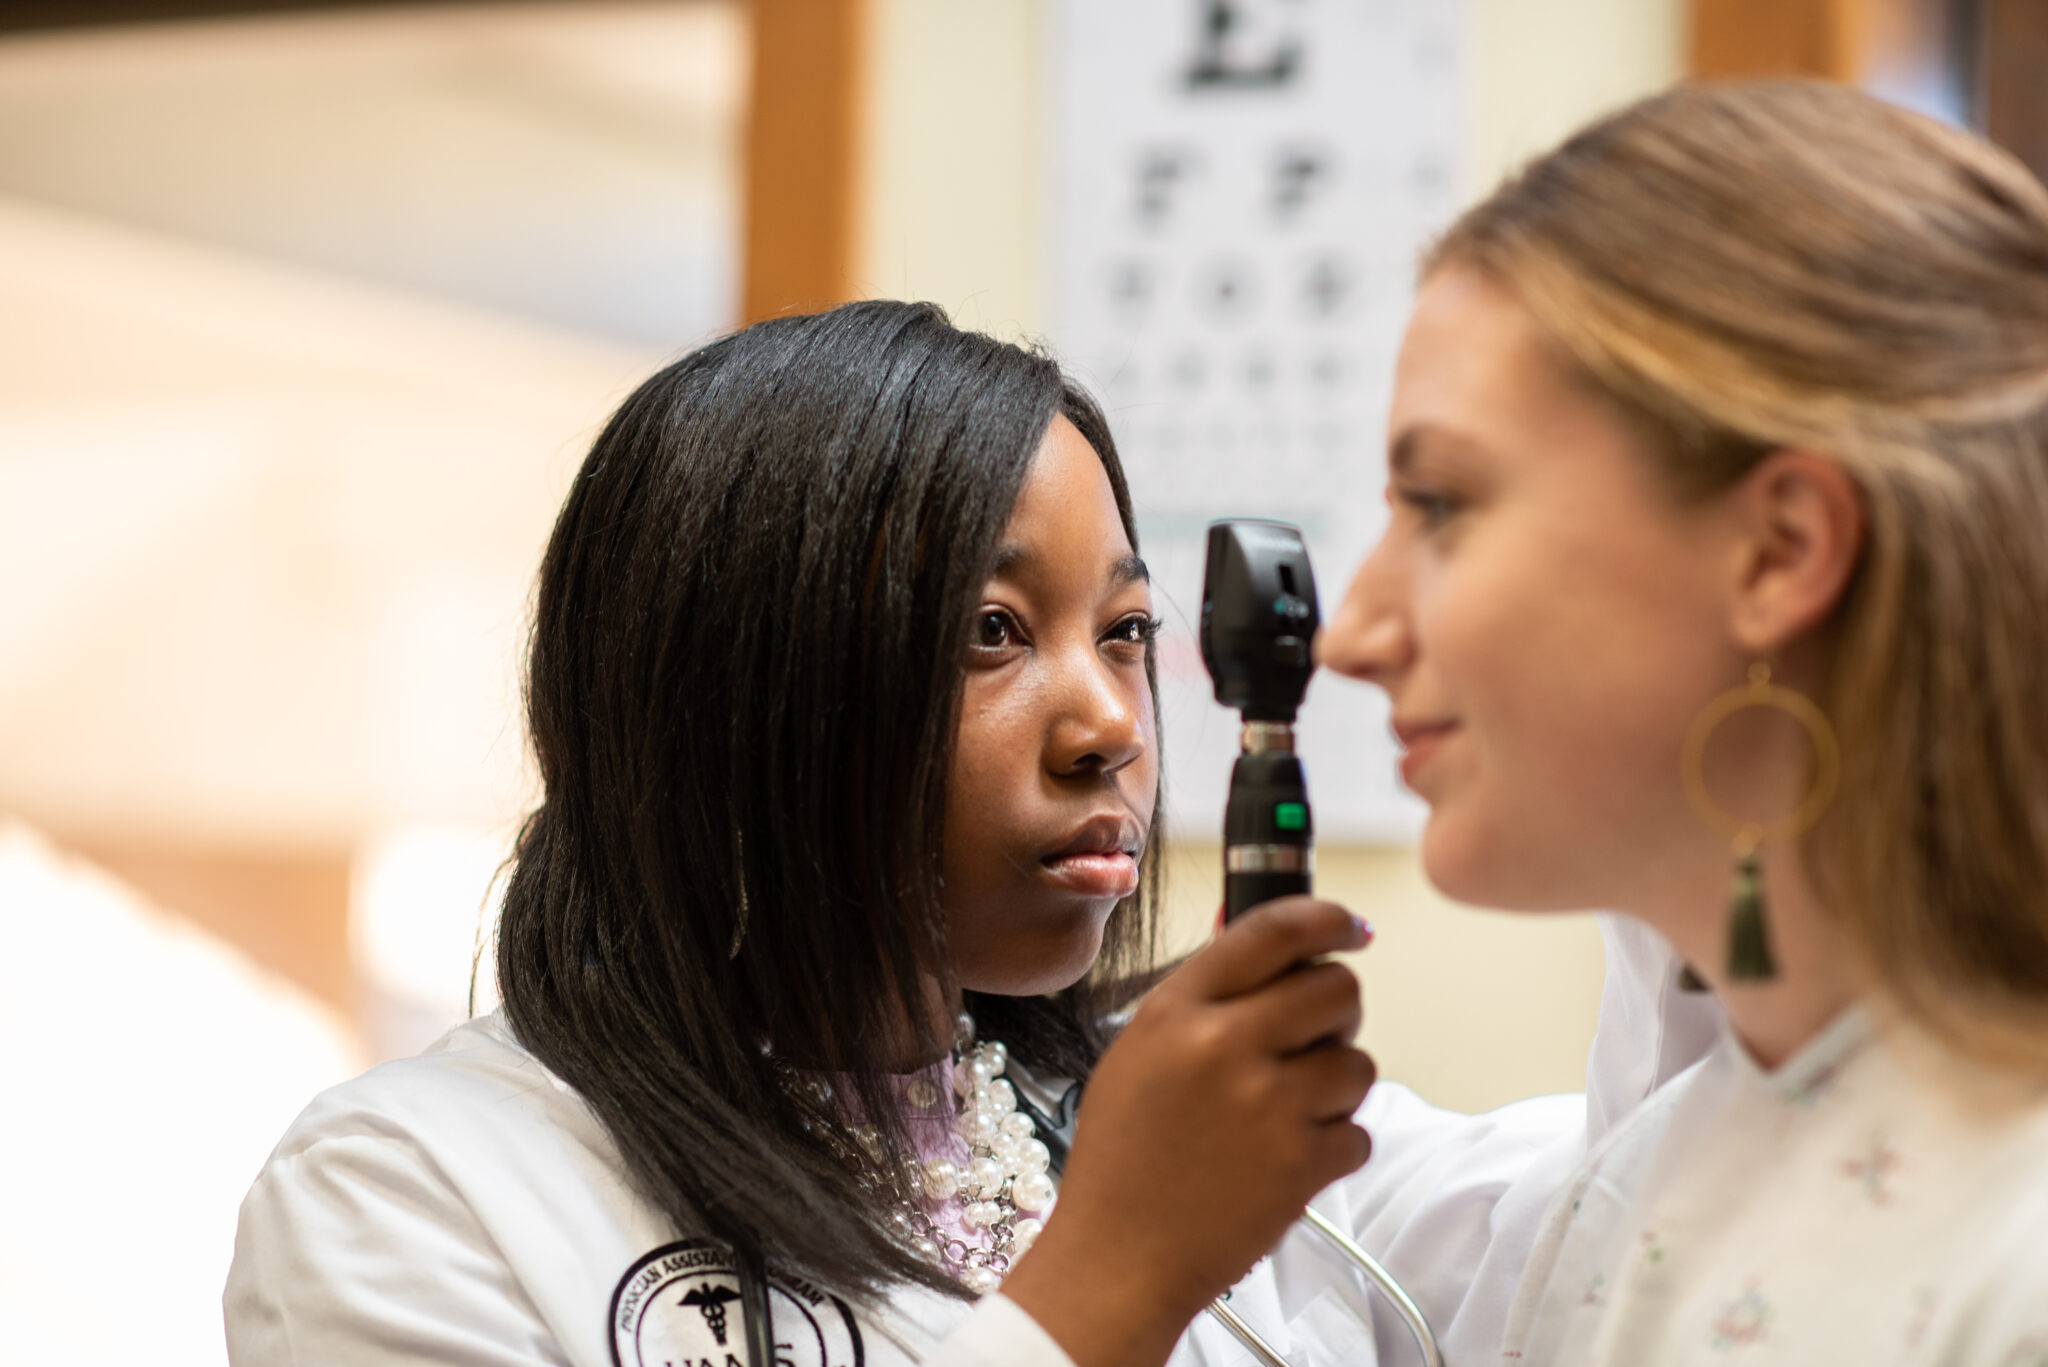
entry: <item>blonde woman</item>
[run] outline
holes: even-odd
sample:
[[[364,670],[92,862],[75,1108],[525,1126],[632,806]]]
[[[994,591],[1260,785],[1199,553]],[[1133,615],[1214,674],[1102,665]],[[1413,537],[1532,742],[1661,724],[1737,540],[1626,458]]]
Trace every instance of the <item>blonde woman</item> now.
[[[2010,158],[1974,139],[1837,87],[1772,83],[1678,89],[1585,130],[1466,214],[1433,252],[1400,360],[1390,427],[1392,522],[1324,634],[1325,661],[1389,693],[1407,781],[1432,807],[1421,851],[1432,880],[1459,899],[1528,912],[1614,906],[1663,934],[1689,965],[1680,988],[1712,991],[1730,1022],[1720,1046],[1605,1137],[1552,1207],[1509,1317],[1505,1360],[1577,1367],[1705,1362],[2031,1364],[2048,1362],[2048,193]]]

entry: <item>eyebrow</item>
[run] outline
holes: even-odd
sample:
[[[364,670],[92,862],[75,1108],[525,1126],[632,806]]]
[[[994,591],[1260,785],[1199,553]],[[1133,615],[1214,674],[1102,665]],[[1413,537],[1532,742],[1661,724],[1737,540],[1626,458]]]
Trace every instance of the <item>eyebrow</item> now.
[[[1125,554],[1112,563],[1107,576],[1112,588],[1121,588],[1137,582],[1151,583],[1150,569],[1143,559],[1135,554]],[[1003,576],[1021,567],[1027,566],[1036,558],[1026,547],[1012,543],[1000,546],[994,555],[991,576]]]
[[[1406,476],[1415,460],[1417,445],[1421,435],[1422,428],[1411,427],[1404,430],[1392,444],[1389,451],[1388,466],[1390,473],[1397,476]]]
[[[1457,462],[1469,458],[1466,454],[1484,450],[1472,438],[1455,428],[1430,421],[1421,421],[1403,430],[1388,447],[1388,472],[1393,477],[1406,477],[1412,474],[1414,465],[1430,450],[1437,451],[1442,459]]]

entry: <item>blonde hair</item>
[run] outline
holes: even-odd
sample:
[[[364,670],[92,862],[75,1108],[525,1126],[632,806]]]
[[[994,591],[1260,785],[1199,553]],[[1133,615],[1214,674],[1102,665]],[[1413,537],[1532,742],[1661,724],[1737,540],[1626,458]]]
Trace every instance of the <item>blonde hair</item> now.
[[[1884,995],[1959,1052],[2003,1066],[2048,1070],[2048,193],[2017,161],[1979,140],[1843,88],[1805,81],[1683,86],[1596,123],[1532,164],[1461,218],[1431,252],[1424,268],[1477,267],[1512,290],[1592,383],[1652,429],[1671,486],[1689,498],[1727,487],[1772,449],[1807,448],[1835,458],[1859,484],[1868,524],[1860,562],[1829,625],[1834,647],[1821,702],[1841,737],[1840,795],[1806,844],[1824,898],[1866,956]]]

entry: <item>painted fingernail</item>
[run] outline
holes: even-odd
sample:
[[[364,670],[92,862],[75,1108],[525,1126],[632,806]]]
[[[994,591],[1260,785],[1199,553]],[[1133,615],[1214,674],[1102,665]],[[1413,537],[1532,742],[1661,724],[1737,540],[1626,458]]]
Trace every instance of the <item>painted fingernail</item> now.
[[[1375,937],[1376,932],[1372,923],[1360,917],[1354,915],[1350,917],[1358,929],[1362,947],[1371,943]]]

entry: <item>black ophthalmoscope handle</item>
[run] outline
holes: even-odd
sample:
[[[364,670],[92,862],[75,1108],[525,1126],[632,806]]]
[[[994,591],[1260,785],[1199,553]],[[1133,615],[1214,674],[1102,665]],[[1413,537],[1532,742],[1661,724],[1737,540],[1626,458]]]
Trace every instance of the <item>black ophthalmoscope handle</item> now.
[[[1241,714],[1241,753],[1233,771],[1225,819],[1225,921],[1267,901],[1311,891],[1312,830],[1304,776],[1294,752],[1293,725],[1315,667],[1311,645],[1319,619],[1313,569],[1299,528],[1283,523],[1244,519],[1213,522],[1208,531],[1200,637],[1201,651],[1219,702]]]
[[[1302,766],[1292,750],[1241,753],[1233,769],[1225,820],[1225,894],[1224,917],[1227,923],[1255,906],[1280,897],[1308,894],[1312,888],[1313,824]]]

